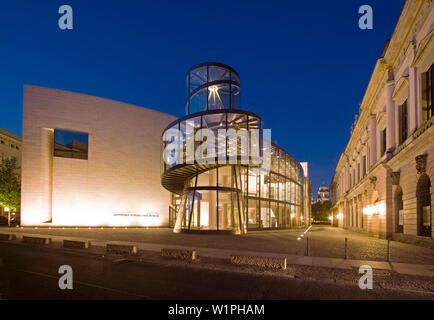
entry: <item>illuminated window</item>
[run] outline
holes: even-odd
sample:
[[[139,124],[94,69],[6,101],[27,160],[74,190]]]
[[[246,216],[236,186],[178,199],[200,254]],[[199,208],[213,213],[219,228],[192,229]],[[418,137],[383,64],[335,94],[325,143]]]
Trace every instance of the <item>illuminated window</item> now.
[[[54,156],[59,157],[81,159],[88,160],[88,133],[82,133],[69,131],[59,130],[55,129],[54,132]]]

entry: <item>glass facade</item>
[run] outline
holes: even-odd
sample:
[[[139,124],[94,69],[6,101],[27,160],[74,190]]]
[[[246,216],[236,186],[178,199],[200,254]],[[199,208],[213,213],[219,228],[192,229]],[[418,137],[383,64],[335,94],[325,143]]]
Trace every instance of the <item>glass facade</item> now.
[[[188,231],[222,231],[240,234],[245,233],[247,229],[286,228],[304,225],[303,216],[303,174],[301,164],[287,152],[275,144],[263,139],[263,121],[257,114],[239,109],[239,76],[232,68],[219,64],[209,63],[194,67],[187,75],[187,83],[189,96],[187,100],[187,116],[177,120],[170,124],[163,133],[162,185],[173,193],[170,211],[170,222],[175,232]],[[197,152],[203,143],[201,136],[202,129],[210,129],[216,141],[211,150],[207,149],[205,153],[201,152],[202,162],[197,159]],[[254,161],[269,153],[270,166],[265,168]],[[231,130],[236,133],[233,137],[227,133]],[[258,139],[252,138],[255,131]],[[170,145],[178,147],[171,150]],[[190,156],[192,149],[195,157]],[[223,134],[220,129],[225,129]]]
[[[240,102],[240,79],[236,71],[225,65],[217,63],[207,63],[194,66],[187,75],[188,98],[186,105],[186,113],[190,114],[203,111],[225,109],[234,109],[239,108]]]
[[[273,144],[272,148],[276,155],[271,157],[276,164],[274,170],[267,173],[257,173],[248,165],[227,165],[214,168],[193,176],[187,182],[188,186],[181,195],[172,197],[172,205],[176,210],[176,215],[180,214],[184,216],[182,222],[182,229],[193,230],[229,230],[236,232],[243,227],[240,223],[244,223],[248,229],[279,228],[288,228],[303,225],[302,209],[303,197],[302,170],[298,163],[287,153]],[[175,223],[176,217],[171,222]]]

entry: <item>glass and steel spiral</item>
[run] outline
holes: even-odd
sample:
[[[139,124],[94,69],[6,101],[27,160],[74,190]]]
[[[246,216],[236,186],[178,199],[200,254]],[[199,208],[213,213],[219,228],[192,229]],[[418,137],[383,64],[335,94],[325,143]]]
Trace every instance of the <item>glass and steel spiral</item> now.
[[[170,220],[175,232],[228,232],[238,234],[246,233],[247,229],[280,228],[294,227],[302,223],[303,174],[300,164],[288,153],[273,143],[263,144],[261,139],[255,140],[249,139],[247,146],[241,143],[241,138],[237,137],[235,141],[226,136],[222,136],[219,129],[233,129],[238,132],[257,133],[262,139],[263,121],[259,116],[251,112],[240,110],[240,78],[237,72],[229,66],[219,63],[204,63],[191,68],[187,75],[188,98],[186,104],[186,116],[171,123],[163,132],[163,146],[162,185],[172,193],[172,203],[169,210]],[[216,138],[215,150],[207,150],[205,157],[207,161],[199,161],[195,158],[189,159],[188,151],[192,149],[196,153],[202,141],[189,140],[190,136],[200,133],[202,128],[211,130]],[[270,170],[262,172],[258,170],[257,158],[267,152],[271,154],[271,165]],[[168,145],[175,141],[179,147],[176,156],[167,151]],[[235,150],[239,156],[233,162],[228,161]],[[257,143],[259,147],[259,155],[253,152]]]

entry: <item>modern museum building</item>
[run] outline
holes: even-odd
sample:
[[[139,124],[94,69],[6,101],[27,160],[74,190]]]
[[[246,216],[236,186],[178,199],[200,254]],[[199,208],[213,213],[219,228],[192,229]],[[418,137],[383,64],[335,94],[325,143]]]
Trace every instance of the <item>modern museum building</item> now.
[[[24,89],[23,120],[21,226],[70,227],[173,227],[175,232],[224,232],[243,234],[252,229],[290,228],[307,225],[311,222],[310,206],[311,184],[306,163],[301,163],[271,140],[270,130],[265,128],[261,117],[240,107],[241,88],[239,74],[229,66],[219,63],[205,63],[192,67],[187,74],[187,87],[186,116],[179,118],[153,110],[107,99],[55,89],[26,85]]]

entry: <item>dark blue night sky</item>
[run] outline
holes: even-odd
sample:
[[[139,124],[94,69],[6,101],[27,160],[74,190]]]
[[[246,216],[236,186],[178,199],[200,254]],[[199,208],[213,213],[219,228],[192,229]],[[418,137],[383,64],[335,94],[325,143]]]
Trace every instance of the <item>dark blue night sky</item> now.
[[[321,182],[329,184],[339,157],[350,135],[350,128],[376,62],[398,19],[404,0],[266,1],[179,1],[74,1],[28,1],[2,1],[0,5],[0,127],[22,135],[22,96],[23,84],[37,85],[90,94],[154,109],[180,117],[184,115],[186,94],[185,75],[191,66],[206,61],[218,61],[231,65],[241,76],[243,108],[262,115],[266,128],[272,128],[272,139],[301,161],[308,161],[315,194]],[[71,5],[74,11],[74,30],[63,31],[58,28],[58,8],[65,3]],[[358,26],[358,8],[365,4],[372,5],[374,16],[374,30],[360,30]]]

